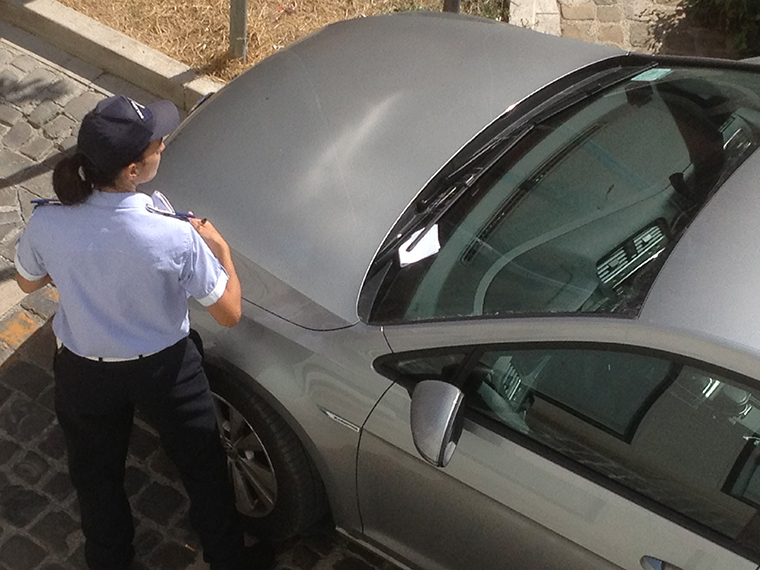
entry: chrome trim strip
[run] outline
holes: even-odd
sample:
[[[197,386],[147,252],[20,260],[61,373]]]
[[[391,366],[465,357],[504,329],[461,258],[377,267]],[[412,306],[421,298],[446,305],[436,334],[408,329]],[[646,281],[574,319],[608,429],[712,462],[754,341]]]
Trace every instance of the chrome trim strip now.
[[[357,433],[360,433],[361,429],[360,427],[345,419],[324,408],[320,408],[322,412],[326,415],[331,419]]]

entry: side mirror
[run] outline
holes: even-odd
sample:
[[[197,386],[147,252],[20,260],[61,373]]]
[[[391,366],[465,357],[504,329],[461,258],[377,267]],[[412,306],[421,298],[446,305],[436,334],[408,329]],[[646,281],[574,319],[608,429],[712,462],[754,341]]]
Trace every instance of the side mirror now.
[[[461,431],[464,395],[460,389],[448,383],[436,380],[426,380],[417,384],[412,395],[410,418],[412,435],[415,446],[423,458],[436,467],[445,467],[449,462],[455,450]]]

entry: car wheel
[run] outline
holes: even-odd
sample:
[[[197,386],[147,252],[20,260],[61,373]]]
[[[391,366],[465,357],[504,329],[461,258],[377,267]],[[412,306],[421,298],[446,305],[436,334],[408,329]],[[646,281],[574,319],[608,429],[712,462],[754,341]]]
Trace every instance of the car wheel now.
[[[251,531],[258,535],[281,540],[303,532],[316,523],[326,514],[326,500],[323,484],[297,436],[278,413],[257,395],[249,385],[230,376],[210,373],[209,378],[214,398],[222,443],[227,453],[228,471],[235,492],[238,509],[246,519]]]

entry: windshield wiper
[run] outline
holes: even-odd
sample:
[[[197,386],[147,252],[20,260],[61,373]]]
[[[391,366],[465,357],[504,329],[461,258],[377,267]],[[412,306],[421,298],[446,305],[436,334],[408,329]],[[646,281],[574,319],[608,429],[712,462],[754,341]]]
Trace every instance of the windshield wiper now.
[[[489,152],[500,145],[501,143],[510,138],[510,136],[502,133],[491,140],[477,151],[464,163],[458,167],[444,178],[443,182],[447,182],[458,177],[476,162]]]
[[[476,160],[506,141],[505,147],[483,166],[479,167],[464,180],[449,187],[446,191],[439,194],[428,204],[424,201],[418,202],[423,208],[412,216],[379,251],[374,265],[379,268],[385,264],[389,256],[395,253],[398,246],[408,240],[411,235],[416,231],[422,221],[432,215],[420,232],[406,249],[410,252],[430,230],[489,169],[508,152],[529,132],[534,128],[530,125],[521,132],[495,138],[476,153],[476,158],[470,159],[463,167],[470,166]],[[460,172],[464,169],[460,167],[456,172]],[[446,180],[451,179],[451,174]]]
[[[407,252],[411,251],[454,205],[459,201],[462,196],[472,189],[481,178],[485,174],[509,152],[513,149],[516,144],[535,128],[535,124],[529,124],[523,130],[508,137],[502,137],[498,139],[498,143],[508,142],[502,148],[491,157],[485,165],[477,167],[469,176],[459,183],[454,185],[430,206],[430,211],[434,212],[433,216],[415,238],[407,247]],[[498,144],[488,149],[492,151]],[[484,152],[479,155],[484,156]]]
[[[575,105],[615,86],[650,69],[657,67],[658,63],[652,62],[644,65],[614,67],[597,73],[569,88],[555,95],[537,107],[525,120],[537,123],[545,122],[558,114]]]
[[[413,215],[396,234],[395,237],[392,238],[377,252],[376,259],[373,263],[373,267],[377,269],[384,266],[390,256],[396,252],[397,246],[405,241],[411,233],[412,228],[417,227],[421,219],[428,215],[430,211],[429,207]],[[375,273],[374,269],[371,273]]]
[[[539,125],[578,103],[657,65],[656,63],[631,67],[615,67],[596,74],[557,94],[538,106],[526,116],[509,126],[477,151],[462,164],[444,178],[441,182],[446,183],[456,179],[491,152],[503,145],[484,165],[476,166],[464,179],[451,185],[428,204],[425,199],[417,204],[423,208],[411,217],[396,234],[378,253],[375,267],[382,267],[390,255],[415,232],[419,232],[405,250],[411,251],[466,193],[473,188],[480,179],[485,174],[522,140],[529,133]],[[432,215],[420,232],[417,228],[422,221]]]
[[[521,120],[514,123],[477,151],[461,165],[445,177],[444,183],[454,179],[485,155],[504,141],[512,137],[514,132],[528,125],[535,126],[549,119],[573,105],[598,93],[656,66],[655,62],[630,68],[624,67],[616,67],[600,72],[568,89],[566,89],[550,98],[538,106]]]

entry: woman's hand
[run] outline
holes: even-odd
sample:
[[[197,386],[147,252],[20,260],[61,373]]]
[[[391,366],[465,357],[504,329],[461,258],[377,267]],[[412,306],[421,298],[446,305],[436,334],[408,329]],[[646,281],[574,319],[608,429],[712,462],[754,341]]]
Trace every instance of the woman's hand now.
[[[53,283],[52,279],[50,275],[46,275],[42,278],[34,281],[30,281],[21,276],[17,271],[15,277],[18,284],[22,291],[28,294],[33,292],[41,288],[50,283]]]
[[[188,220],[206,243],[217,258],[221,258],[229,253],[229,247],[226,241],[212,223],[205,218],[188,218]]]

